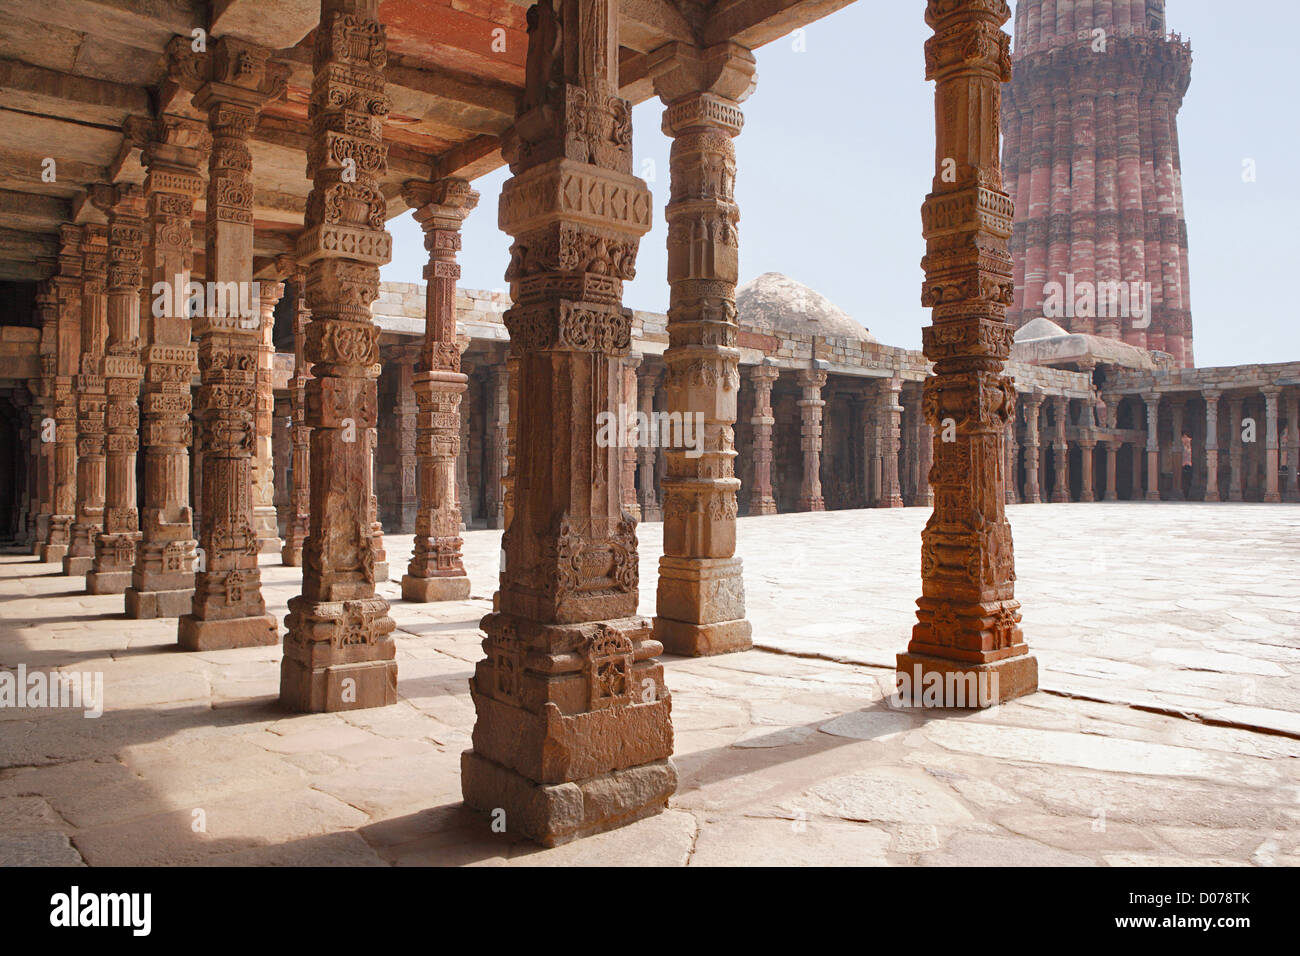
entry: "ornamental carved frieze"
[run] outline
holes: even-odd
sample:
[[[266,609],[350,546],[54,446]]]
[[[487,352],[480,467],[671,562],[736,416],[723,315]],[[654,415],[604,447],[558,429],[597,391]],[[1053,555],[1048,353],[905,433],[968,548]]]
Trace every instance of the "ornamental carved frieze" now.
[[[595,303],[560,300],[555,303],[513,307],[504,314],[504,321],[511,338],[511,349],[517,353],[542,350],[561,350],[624,354],[631,350],[632,310]]]

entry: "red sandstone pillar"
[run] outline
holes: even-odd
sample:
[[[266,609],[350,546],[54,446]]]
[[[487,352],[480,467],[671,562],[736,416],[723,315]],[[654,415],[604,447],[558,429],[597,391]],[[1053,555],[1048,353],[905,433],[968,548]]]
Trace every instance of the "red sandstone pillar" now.
[[[54,383],[54,415],[56,422],[56,438],[51,479],[53,494],[52,512],[45,541],[40,554],[42,562],[62,561],[67,553],[76,510],[78,435],[77,379],[80,369],[81,317],[82,227],[65,225],[60,228],[59,264],[57,274],[52,278],[57,310],[57,347]]]
[[[1228,422],[1229,438],[1229,461],[1230,467],[1228,497],[1229,501],[1239,502],[1243,500],[1243,464],[1244,450],[1242,436],[1244,426],[1243,411],[1244,399],[1239,396],[1229,397],[1229,418]]]
[[[274,459],[272,444],[272,419],[274,410],[273,371],[275,349],[273,343],[274,310],[284,292],[284,283],[276,280],[259,281],[259,316],[255,418],[255,453],[252,460],[253,502],[253,523],[260,553],[282,553],[283,544],[279,537],[275,502]]]
[[[388,103],[385,93],[386,36],[376,14],[377,0],[323,0],[313,49],[308,168],[313,183],[302,233],[298,236],[296,260],[306,271],[306,299],[312,316],[306,331],[305,355],[314,376],[306,383],[307,426],[311,428],[310,469],[310,528],[303,552],[302,593],[289,600],[279,698],[286,708],[301,711],[330,711],[387,705],[396,702],[397,669],[388,601],[375,593],[381,559],[376,547],[370,438],[377,421],[378,330],[369,308],[378,294],[379,267],[391,258],[391,239],[384,227],[387,202],[379,186],[387,165],[381,125]]]
[[[1287,413],[1288,423],[1288,472],[1284,496],[1287,501],[1300,501],[1300,388],[1292,391]]]
[[[903,408],[900,402],[901,394],[901,380],[896,376],[888,380],[882,380],[880,394],[882,404],[878,412],[881,429],[881,449],[882,463],[880,507],[903,507],[903,500],[901,494],[899,476],[899,455],[901,440],[901,416]]]
[[[290,383],[290,396],[292,420],[291,435],[293,454],[290,498],[290,516],[282,550],[282,563],[287,566],[301,566],[303,548],[309,531],[310,515],[310,428],[306,423],[306,384],[311,376],[311,367],[306,358],[306,333],[310,315],[306,302],[306,275],[295,263],[290,281],[293,288],[294,314],[294,375]]]
[[[1220,495],[1218,485],[1218,403],[1221,392],[1213,389],[1208,389],[1202,392],[1206,405],[1206,433],[1205,444],[1206,466],[1206,482],[1205,501],[1220,501]]]
[[[676,784],[672,751],[671,704],[647,621],[638,617],[638,552],[634,521],[621,509],[621,452],[595,440],[603,417],[616,413],[622,390],[621,362],[630,349],[632,314],[621,303],[623,281],[632,277],[639,240],[651,226],[651,197],[643,182],[632,175],[631,106],[618,96],[618,5],[612,0],[542,0],[530,9],[527,79],[515,123],[503,137],[502,150],[513,174],[502,189],[498,222],[514,240],[509,271],[512,305],[504,317],[519,375],[514,514],[504,536],[504,564],[496,611],[482,619],[484,656],[469,685],[476,712],[472,750],[462,755],[461,784],[466,804],[484,813],[503,813],[509,831],[549,845],[630,822],[663,809]],[[697,492],[677,462],[664,510],[680,531],[726,531],[721,514],[712,524],[711,509],[727,506],[734,517],[734,482],[724,482],[717,493]],[[670,403],[675,410],[702,408],[683,399],[708,395],[685,382]],[[618,202],[576,205],[572,197],[620,197]],[[711,360],[711,372],[728,373],[725,353]],[[674,287],[673,303],[694,303],[701,293],[684,296]],[[701,105],[680,117],[717,115]],[[690,378],[689,361],[671,373]],[[693,312],[688,324],[707,321]],[[559,255],[533,254],[550,247]]]
[[[76,508],[68,550],[63,559],[64,575],[85,575],[93,565],[96,536],[102,532],[105,488],[105,416],[107,403],[103,373],[103,360],[107,331],[106,263],[107,247],[107,229],[98,225],[86,225],[83,230],[80,250],[82,254],[81,287],[81,350],[75,391],[77,410]]]
[[[933,309],[932,324],[923,330],[923,352],[934,364],[934,375],[925,381],[925,414],[940,437],[934,444],[935,511],[922,534],[922,595],[907,652],[898,656],[897,669],[905,693],[917,700],[937,676],[943,705],[987,706],[1037,689],[1037,662],[1028,652],[1020,627],[1019,603],[1014,598],[1014,562],[1010,528],[1005,516],[1003,431],[1015,405],[1014,383],[1002,373],[1014,332],[1004,319],[1013,295],[1011,259],[1007,246],[1014,209],[1002,186],[998,157],[1000,83],[1010,79],[1009,39],[999,28],[1009,15],[1007,4],[929,0],[925,18],[937,35],[927,43],[927,78],[935,82],[936,158],[954,157],[959,172],[956,182],[946,182],[939,167],[922,210],[927,247],[922,305]],[[947,674],[983,687],[977,701],[955,699]],[[943,422],[952,418],[956,441],[942,441]]]
[[[1005,504],[1017,504],[1019,499],[1017,492],[1017,479],[1019,471],[1019,450],[1016,433],[1017,421],[1017,414],[1013,411],[1008,420],[1004,437],[1006,447],[1005,482]]]
[[[1039,429],[1041,413],[1044,397],[1041,392],[1034,390],[1025,395],[1024,399],[1026,428],[1025,455],[1025,477],[1024,498],[1025,503],[1042,503],[1039,473],[1040,450]]]
[[[654,395],[660,372],[659,367],[653,367],[647,362],[643,362],[637,376],[638,398],[639,408],[649,432],[646,440],[642,441],[638,450],[638,460],[640,481],[642,521],[663,521],[663,515],[659,502],[655,464],[658,447],[659,434],[655,422]]]
[[[640,434],[637,422],[637,414],[639,410],[637,390],[637,370],[643,361],[640,355],[630,355],[624,358],[623,400],[620,409],[626,423],[624,436],[626,440],[622,448],[622,506],[638,522],[643,520],[636,486],[638,451]]]
[[[143,371],[140,361],[140,290],[143,260],[145,199],[142,188],[126,184],[114,187],[94,187],[91,200],[109,215],[109,231],[106,294],[107,335],[103,368],[106,394],[106,441],[104,531],[96,538],[93,568],[87,573],[87,592],[94,594],[121,594],[130,585],[137,544],[141,538],[137,499],[136,460],[140,437],[139,395]]]
[[[824,502],[821,491],[820,472],[820,459],[822,435],[822,412],[825,402],[821,398],[821,390],[827,382],[827,374],[823,369],[800,370],[796,377],[802,390],[802,398],[797,402],[801,413],[801,447],[803,458],[803,470],[798,511],[824,511]],[[895,478],[893,495],[897,497],[897,482]],[[895,452],[894,460],[895,476],[897,465],[897,457]],[[901,507],[901,497],[897,503]]]
[[[460,269],[455,257],[462,244],[460,230],[465,218],[476,206],[480,195],[462,179],[446,179],[431,183],[407,182],[403,195],[423,230],[430,260],[423,272],[427,282],[425,337],[413,384],[419,408],[417,423],[417,506],[413,556],[402,582],[403,599],[415,601],[461,600],[469,597],[471,586],[462,560],[461,513],[457,500],[456,466],[461,444],[461,413],[468,380],[461,367],[461,353],[456,341],[455,295]]]
[[[1118,450],[1122,443],[1116,440],[1109,440],[1104,443],[1106,451],[1106,490],[1104,496],[1105,501],[1118,501],[1116,467]]]
[[[1265,453],[1264,457],[1265,479],[1264,501],[1268,503],[1281,502],[1279,487],[1279,429],[1278,414],[1280,387],[1275,384],[1261,388],[1265,403]]]
[[[1069,399],[1064,396],[1054,396],[1052,402],[1055,435],[1053,443],[1054,461],[1054,486],[1051,498],[1052,503],[1066,503],[1070,502],[1069,469],[1069,449],[1066,430],[1068,425]]]
[[[1184,500],[1185,496],[1182,488],[1184,448],[1182,438],[1184,427],[1185,401],[1174,397],[1170,402],[1171,422],[1171,433],[1170,462],[1173,479],[1171,487],[1170,500],[1177,501]]]
[[[1097,442],[1090,439],[1081,439],[1077,443],[1081,453],[1081,485],[1080,502],[1092,502],[1096,500],[1094,485],[1094,452]]]
[[[1145,496],[1146,500],[1160,501],[1160,469],[1158,423],[1160,396],[1158,392],[1143,393],[1142,397],[1146,404],[1147,428],[1147,441],[1146,445],[1147,461],[1147,482]]]

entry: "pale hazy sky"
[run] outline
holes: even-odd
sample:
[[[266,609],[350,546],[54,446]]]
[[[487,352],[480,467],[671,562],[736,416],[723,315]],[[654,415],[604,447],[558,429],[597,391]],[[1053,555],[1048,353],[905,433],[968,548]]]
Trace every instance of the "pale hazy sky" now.
[[[929,314],[919,306],[921,271],[920,205],[930,185],[934,144],[932,86],[923,79],[924,0],[860,0],[808,28],[799,46],[790,36],[756,50],[759,83],[744,107],[746,127],[737,140],[741,281],[768,271],[782,272],[820,291],[890,345],[917,349]],[[1300,360],[1300,307],[1283,293],[1300,269],[1296,256],[1300,201],[1295,164],[1300,157],[1300,84],[1293,39],[1300,34],[1300,4],[1292,0],[1243,0],[1228,7],[1220,0],[1169,0],[1167,26],[1192,41],[1192,81],[1179,118],[1184,197],[1189,230],[1191,303],[1197,366]],[[667,308],[663,206],[667,199],[669,142],[660,131],[661,104],[650,99],[634,110],[636,173],[646,179],[655,197],[655,227],[641,242],[636,281],[626,284],[625,305],[662,312]],[[465,225],[461,285],[504,291],[509,239],[496,227],[498,194],[508,172],[504,168],[475,182],[483,198]],[[394,261],[383,270],[384,280],[419,282],[426,257],[418,228],[408,214],[387,224],[394,237]],[[1255,160],[1256,181],[1243,183],[1242,160]]]

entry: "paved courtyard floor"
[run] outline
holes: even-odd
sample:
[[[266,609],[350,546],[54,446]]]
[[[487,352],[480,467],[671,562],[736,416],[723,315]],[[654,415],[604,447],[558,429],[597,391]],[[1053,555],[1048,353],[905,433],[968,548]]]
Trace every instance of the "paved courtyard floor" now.
[[[881,698],[896,653],[906,647],[919,585],[919,536],[928,508],[741,518],[739,535],[756,650],[712,659],[665,658],[681,784],[665,814],[549,851],[498,833],[460,806],[459,763],[475,718],[466,683],[481,652],[475,628],[494,590],[500,533],[467,532],[465,553],[475,589],[471,601],[438,605],[403,604],[397,583],[409,557],[409,538],[386,538],[393,582],[382,585],[398,624],[399,704],[343,714],[291,715],[277,709],[279,647],[187,654],[176,649],[176,620],[128,621],[120,597],[85,595],[81,582],[20,554],[0,557],[0,667],[103,673],[105,709],[97,720],[70,711],[0,709],[0,863],[368,865],[531,864],[1300,864],[1300,505],[1102,503],[1011,507],[1025,634],[1041,665],[1041,693],[984,712],[901,710]],[[300,575],[268,555],[262,564],[268,607],[281,620]],[[642,613],[652,614],[661,526],[641,526]]]

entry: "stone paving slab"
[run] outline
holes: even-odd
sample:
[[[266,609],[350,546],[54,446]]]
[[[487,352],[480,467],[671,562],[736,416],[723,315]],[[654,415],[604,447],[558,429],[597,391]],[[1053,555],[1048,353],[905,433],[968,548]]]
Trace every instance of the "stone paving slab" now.
[[[186,653],[175,648],[175,621],[127,621],[118,596],[84,596],[70,580],[21,555],[0,555],[0,667],[102,673],[105,713],[95,720],[62,710],[0,710],[0,864],[411,865],[984,865],[1300,865],[1300,600],[1294,544],[1300,507],[1124,503],[1012,507],[1026,635],[1041,661],[1043,693],[979,713],[895,709],[884,698],[893,657],[906,643],[919,584],[919,533],[928,512],[912,509],[770,516],[739,521],[750,613],[758,650],[711,659],[666,658],[681,785],[665,814],[548,851],[498,832],[459,803],[459,758],[475,720],[466,682],[481,651],[475,622],[491,607],[500,532],[468,531],[465,551],[474,589],[469,601],[434,605],[400,603],[396,581],[379,587],[394,602],[400,699],[395,707],[339,714],[289,715],[277,707],[279,647]],[[268,555],[262,563],[268,609],[281,619],[300,578]],[[642,613],[652,614],[660,527],[641,527]],[[386,543],[395,579],[409,557],[409,540],[390,535]]]

